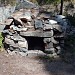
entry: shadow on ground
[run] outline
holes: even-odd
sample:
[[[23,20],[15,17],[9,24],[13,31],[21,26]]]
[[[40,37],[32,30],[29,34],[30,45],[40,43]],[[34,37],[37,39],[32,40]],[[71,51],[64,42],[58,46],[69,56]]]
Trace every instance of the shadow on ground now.
[[[74,68],[73,64],[65,63],[67,62],[63,61],[60,57],[58,58],[54,58],[56,59],[52,58],[48,57],[50,56],[39,56],[36,58],[40,59],[40,62],[43,62],[45,71],[49,72],[48,73],[48,75],[75,75],[75,66]]]

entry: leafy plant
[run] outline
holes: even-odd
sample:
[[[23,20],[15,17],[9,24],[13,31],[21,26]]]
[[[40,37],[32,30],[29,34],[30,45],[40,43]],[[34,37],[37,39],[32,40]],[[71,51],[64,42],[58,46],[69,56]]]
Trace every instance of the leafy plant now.
[[[0,33],[0,48],[4,47],[3,46],[2,42],[3,40],[3,38],[1,32]]]
[[[65,46],[68,52],[75,53],[75,35],[68,35],[66,39],[65,40]]]
[[[72,25],[70,26],[75,26],[75,13],[72,17],[72,15],[67,15],[67,17],[66,17],[70,23]]]

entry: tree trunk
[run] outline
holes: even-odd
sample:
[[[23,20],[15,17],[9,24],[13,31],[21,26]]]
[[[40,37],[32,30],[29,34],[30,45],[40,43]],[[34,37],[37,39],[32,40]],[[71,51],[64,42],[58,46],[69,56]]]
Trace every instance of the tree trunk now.
[[[61,4],[60,11],[60,15],[62,15],[63,11],[63,0],[61,0]]]

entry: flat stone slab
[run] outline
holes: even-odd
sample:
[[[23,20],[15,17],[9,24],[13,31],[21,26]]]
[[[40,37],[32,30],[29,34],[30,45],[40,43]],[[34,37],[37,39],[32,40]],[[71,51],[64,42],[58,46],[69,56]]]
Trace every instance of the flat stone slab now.
[[[30,50],[25,53],[21,52],[19,53],[23,56],[29,56],[30,57],[42,55],[46,55],[43,51],[39,50]]]
[[[20,35],[22,36],[26,36],[39,37],[51,37],[52,35],[50,31],[45,32],[41,31],[28,31],[26,32],[20,32]]]
[[[13,19],[7,19],[4,24],[6,25],[10,25],[12,23]]]

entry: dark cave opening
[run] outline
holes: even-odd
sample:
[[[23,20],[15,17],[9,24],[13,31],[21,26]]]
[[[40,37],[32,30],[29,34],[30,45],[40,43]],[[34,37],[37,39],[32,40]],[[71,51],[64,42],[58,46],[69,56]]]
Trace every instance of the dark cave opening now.
[[[28,50],[44,50],[45,49],[45,45],[43,41],[44,38],[40,37],[25,37],[28,43]]]

